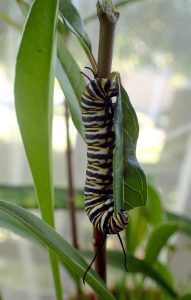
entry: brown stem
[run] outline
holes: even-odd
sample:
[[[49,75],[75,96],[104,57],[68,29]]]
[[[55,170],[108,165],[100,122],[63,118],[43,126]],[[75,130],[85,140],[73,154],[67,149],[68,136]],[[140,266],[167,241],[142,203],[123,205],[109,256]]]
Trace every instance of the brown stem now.
[[[77,249],[79,248],[77,234],[76,217],[75,213],[74,196],[73,178],[72,169],[72,155],[69,131],[69,115],[68,106],[66,102],[65,103],[65,112],[66,126],[67,146],[66,154],[67,160],[67,171],[68,187],[67,191],[68,195],[68,204],[70,217],[72,242],[73,246]],[[82,295],[80,280],[79,281],[77,277],[76,284],[76,298],[77,300],[81,300],[81,293]]]
[[[99,1],[98,0],[97,7],[97,12],[99,20],[100,26],[99,42],[98,59],[98,69],[97,73],[98,77],[105,77],[107,78],[111,72],[112,63],[113,51],[114,44],[115,30],[116,24],[119,17],[119,13],[114,11],[110,11],[105,8],[101,5]]]
[[[72,166],[71,147],[69,132],[69,116],[67,103],[65,103],[65,109],[66,113],[65,117],[66,121],[66,125],[67,145],[67,149],[66,153],[67,159],[67,167],[68,187],[67,191],[68,195],[68,203],[70,216],[71,226],[72,243],[75,248],[78,248],[77,233],[76,227],[77,229],[76,222],[75,212],[74,199],[74,190],[73,183]]]
[[[100,24],[99,42],[98,59],[98,65],[97,76],[101,78],[107,78],[111,72],[114,41],[116,23],[120,14],[113,10],[112,0],[109,6],[108,2],[110,1],[107,0],[105,6],[98,1],[97,6],[97,12]],[[106,284],[106,242],[104,246],[99,253],[96,259],[95,264],[95,270]],[[101,232],[95,228],[93,233],[94,239],[94,250],[96,254],[105,237],[105,235]]]

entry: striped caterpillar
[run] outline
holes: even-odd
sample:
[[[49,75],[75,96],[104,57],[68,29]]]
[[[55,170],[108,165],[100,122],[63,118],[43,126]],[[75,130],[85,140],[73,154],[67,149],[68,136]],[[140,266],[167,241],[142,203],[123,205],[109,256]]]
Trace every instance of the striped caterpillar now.
[[[94,73],[94,78],[92,81],[85,73],[80,72],[90,80],[82,95],[81,104],[82,119],[85,129],[85,135],[87,146],[87,162],[86,179],[84,191],[85,203],[85,208],[88,216],[93,225],[104,234],[106,240],[107,234],[117,234],[122,245],[122,243],[119,232],[123,230],[128,223],[128,217],[127,213],[123,208],[116,215],[114,211],[113,186],[113,153],[115,146],[115,135],[113,123],[114,117],[114,110],[115,104],[114,100],[118,95],[118,89],[114,81],[104,78],[97,78],[93,71],[89,68]],[[95,257],[90,266],[90,267],[95,259]],[[123,244],[122,247],[124,251]]]

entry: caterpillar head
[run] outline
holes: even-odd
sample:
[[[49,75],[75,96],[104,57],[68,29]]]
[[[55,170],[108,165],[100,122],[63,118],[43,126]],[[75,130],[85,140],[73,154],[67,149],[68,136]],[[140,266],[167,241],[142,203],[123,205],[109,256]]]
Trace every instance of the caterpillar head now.
[[[96,102],[101,103],[102,103],[108,100],[112,101],[112,103],[115,103],[114,98],[118,96],[118,90],[117,86],[115,82],[110,80],[106,78],[96,78],[92,80],[91,80],[86,87],[84,92],[83,93],[84,96],[89,98]]]

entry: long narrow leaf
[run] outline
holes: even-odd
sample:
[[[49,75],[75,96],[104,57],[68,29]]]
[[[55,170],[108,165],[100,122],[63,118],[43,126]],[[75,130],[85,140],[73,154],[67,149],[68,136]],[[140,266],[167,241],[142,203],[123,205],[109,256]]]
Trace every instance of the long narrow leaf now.
[[[132,255],[131,256],[128,252],[127,256],[127,260],[128,268],[129,273],[139,273],[143,274],[147,276],[153,280],[170,295],[174,298],[176,298],[176,293],[168,282],[149,265],[145,260],[141,260]],[[123,272],[127,272],[126,271],[124,267],[124,258],[123,253],[122,253],[118,251],[108,251],[107,254],[108,263],[112,266],[123,271]],[[90,251],[81,251],[82,254],[87,257],[92,257],[92,252]]]
[[[18,205],[24,208],[37,208],[36,196],[35,195],[34,191],[34,187],[30,186],[18,186],[0,185],[0,199],[3,199],[10,202]],[[66,189],[56,187],[55,190],[55,203],[54,207],[57,208],[61,208],[65,209],[68,208],[67,201],[67,193]],[[84,211],[83,200],[83,190],[75,190],[75,199],[76,209],[82,210],[83,209]]]
[[[60,0],[59,8],[60,12],[62,18],[69,30],[73,32],[80,40],[85,49],[91,52],[91,44],[88,35],[87,35],[83,21],[80,16],[78,12],[71,2],[68,0]]]
[[[156,260],[161,250],[164,246],[169,238],[179,229],[179,227],[177,223],[166,223],[158,226],[152,233],[148,240],[147,245],[145,252],[145,259],[150,263],[154,263]]]
[[[179,229],[184,233],[191,237],[191,218],[187,217],[187,216],[171,212],[166,212],[166,216],[168,220],[172,222],[176,222],[179,226]]]
[[[0,214],[3,210],[3,212],[9,215],[26,228],[31,235],[38,239],[53,250],[57,254],[67,267],[69,271],[78,276],[83,277],[85,271],[88,265],[75,249],[66,241],[51,227],[30,212],[24,209],[12,204],[8,203],[4,201],[0,200]],[[103,299],[108,300],[114,300],[114,298],[106,288],[104,284],[94,271],[90,270],[87,275],[86,279],[88,283]]]
[[[28,160],[32,173],[38,200],[43,219],[49,224],[54,226],[53,207],[53,194],[52,171],[52,117],[53,95],[53,90],[55,67],[55,41],[57,21],[58,5],[58,0],[35,0],[32,5],[26,22],[17,58],[16,66],[15,89],[15,102],[17,118],[23,142]],[[60,281],[59,277],[58,262],[54,253],[50,253],[50,258],[54,279],[57,295],[57,299],[62,299],[62,294]]]
[[[150,236],[148,240],[146,249],[145,253],[146,255],[145,257],[148,262],[153,263],[155,262],[161,250],[166,244],[169,238],[175,233],[179,231],[180,232],[189,236],[191,236],[191,220],[187,217],[170,213],[168,213],[169,221],[169,222],[164,223],[155,228],[155,229]]]
[[[63,91],[70,109],[71,116],[74,124],[76,128],[84,140],[85,136],[84,127],[82,121],[80,105],[81,96],[85,86],[85,82],[83,77],[81,76],[79,67],[68,50],[66,48],[61,40],[62,39],[58,39],[58,49],[57,53],[58,59],[57,64],[56,75],[59,81],[61,87]]]
[[[48,223],[53,224],[52,207],[53,200],[52,177],[51,144],[52,118],[52,103],[53,91],[54,69],[53,65],[55,60],[54,53],[55,34],[57,10],[57,1],[52,0],[48,2],[45,0],[36,0],[33,5],[26,23],[22,39],[17,57],[15,84],[15,102],[17,118],[26,152],[33,176],[39,202],[43,217]]]

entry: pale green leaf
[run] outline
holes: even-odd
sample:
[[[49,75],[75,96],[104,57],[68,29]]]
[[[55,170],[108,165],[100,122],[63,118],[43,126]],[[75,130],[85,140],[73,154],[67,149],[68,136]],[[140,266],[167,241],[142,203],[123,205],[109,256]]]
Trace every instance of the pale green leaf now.
[[[80,109],[80,104],[82,93],[85,87],[85,82],[80,72],[80,70],[76,62],[70,53],[64,45],[61,39],[58,39],[58,49],[57,53],[58,59],[57,64],[56,75],[66,98],[67,103],[68,103],[72,119],[75,126],[81,136],[85,139],[85,135],[84,126],[82,122],[81,110]]]
[[[57,254],[64,263],[68,270],[79,277],[83,277],[85,271],[88,265],[80,255],[76,249],[75,249],[66,241],[51,227],[44,222],[39,218],[28,211],[20,207],[1,200],[0,201],[0,215],[2,211],[9,215],[22,225],[29,233],[49,247]],[[86,280],[89,285],[99,294],[102,299],[109,300],[114,300],[114,298],[111,294],[107,289],[101,279],[97,276],[95,272],[91,269],[86,276]]]
[[[53,194],[52,171],[52,121],[53,99],[53,88],[55,72],[55,63],[56,53],[55,49],[58,6],[58,0],[36,0],[32,4],[25,26],[17,57],[16,65],[15,88],[15,103],[17,118],[25,150],[31,170],[35,186],[37,196],[42,216],[47,223],[54,226],[53,207]],[[55,286],[57,295],[57,299],[62,299],[62,294],[59,276],[58,263],[57,258],[54,253],[50,252],[50,258],[54,279]]]
[[[80,16],[77,10],[72,3],[68,0],[60,0],[59,8],[60,12],[62,18],[69,30],[75,34],[80,40],[82,44],[86,51],[90,51],[91,53],[91,44],[88,35],[87,35],[83,21]]]

